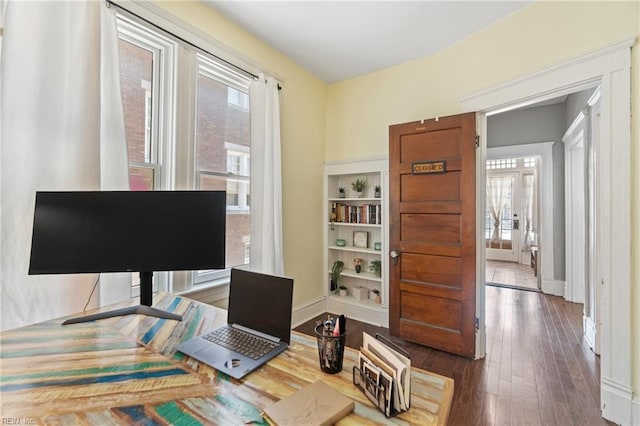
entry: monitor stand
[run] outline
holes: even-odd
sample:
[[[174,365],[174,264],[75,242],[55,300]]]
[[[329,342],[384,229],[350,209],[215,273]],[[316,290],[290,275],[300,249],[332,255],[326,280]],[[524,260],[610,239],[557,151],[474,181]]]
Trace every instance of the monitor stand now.
[[[123,308],[79,317],[68,319],[61,324],[66,325],[80,323],[126,315],[136,314],[149,316],[166,319],[181,321],[182,317],[181,315],[155,308],[152,307],[152,280],[153,272],[140,272],[140,305]]]

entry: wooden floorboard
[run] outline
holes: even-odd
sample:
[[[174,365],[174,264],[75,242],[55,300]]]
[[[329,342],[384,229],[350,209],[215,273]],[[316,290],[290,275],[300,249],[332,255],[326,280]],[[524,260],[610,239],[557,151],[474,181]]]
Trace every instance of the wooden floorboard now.
[[[599,358],[591,351],[582,335],[582,305],[568,302],[561,298],[540,293],[492,286],[486,286],[487,353],[485,358],[475,361],[395,338],[390,338],[411,353],[412,365],[455,379],[455,389],[449,425],[558,425],[612,425],[601,418],[599,398],[600,392],[599,381],[600,371]],[[379,333],[388,337],[390,330],[349,319],[346,345],[358,349],[361,344],[363,331],[373,335]],[[297,331],[312,335],[316,321],[327,318],[325,314],[296,327]]]

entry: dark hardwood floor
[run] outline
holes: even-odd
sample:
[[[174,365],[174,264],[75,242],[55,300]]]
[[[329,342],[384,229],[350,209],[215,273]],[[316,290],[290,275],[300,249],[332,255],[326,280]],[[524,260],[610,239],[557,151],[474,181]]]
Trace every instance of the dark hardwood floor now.
[[[566,302],[562,298],[534,292],[486,286],[487,353],[485,358],[475,361],[393,338],[411,354],[413,366],[453,378],[456,383],[449,425],[601,425],[612,424],[602,419],[599,408],[600,387],[599,383],[600,369],[599,360],[589,348],[582,336],[582,305]],[[363,330],[374,336],[376,332],[389,336],[388,329],[350,320],[348,324],[347,346],[359,349]],[[312,335],[316,319],[326,319],[325,314],[296,327],[296,331]]]

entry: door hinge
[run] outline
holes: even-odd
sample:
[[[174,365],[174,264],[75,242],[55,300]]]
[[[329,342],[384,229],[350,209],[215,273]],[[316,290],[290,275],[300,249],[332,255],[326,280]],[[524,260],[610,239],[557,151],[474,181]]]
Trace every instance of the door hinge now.
[[[479,330],[479,317],[475,317],[475,326],[476,330]]]
[[[479,148],[480,143],[480,139],[479,135],[476,135],[475,140],[476,148]]]

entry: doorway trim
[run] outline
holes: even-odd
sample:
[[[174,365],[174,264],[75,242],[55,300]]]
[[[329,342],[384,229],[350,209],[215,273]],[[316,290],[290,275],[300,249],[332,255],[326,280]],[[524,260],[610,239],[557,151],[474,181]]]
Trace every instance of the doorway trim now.
[[[601,83],[601,128],[598,152],[597,186],[599,190],[596,201],[598,206],[597,277],[602,289],[601,296],[601,408],[603,417],[618,424],[631,424],[639,419],[633,419],[632,357],[631,334],[631,243],[629,231],[631,224],[631,164],[630,106],[631,102],[631,48],[636,40],[629,39],[604,49],[564,62],[529,75],[465,97],[461,99],[463,112],[477,111],[478,115],[477,124],[480,140],[477,158],[478,164],[484,164],[486,157],[486,115],[521,107],[557,96],[569,94]],[[484,251],[477,249],[477,313],[479,328],[477,332],[476,357],[484,357],[486,352],[485,288],[480,283],[485,274]],[[477,186],[477,212],[484,212],[485,190],[482,186],[486,179],[484,167],[478,167]],[[480,244],[484,241],[480,235],[475,243]]]
[[[587,180],[587,154],[589,149],[588,132],[588,108],[580,111],[562,138],[564,145],[565,207],[565,260],[566,270],[564,299],[576,303],[585,303],[587,268],[590,263],[588,258],[586,226],[588,219],[587,215],[589,199],[586,190]]]

